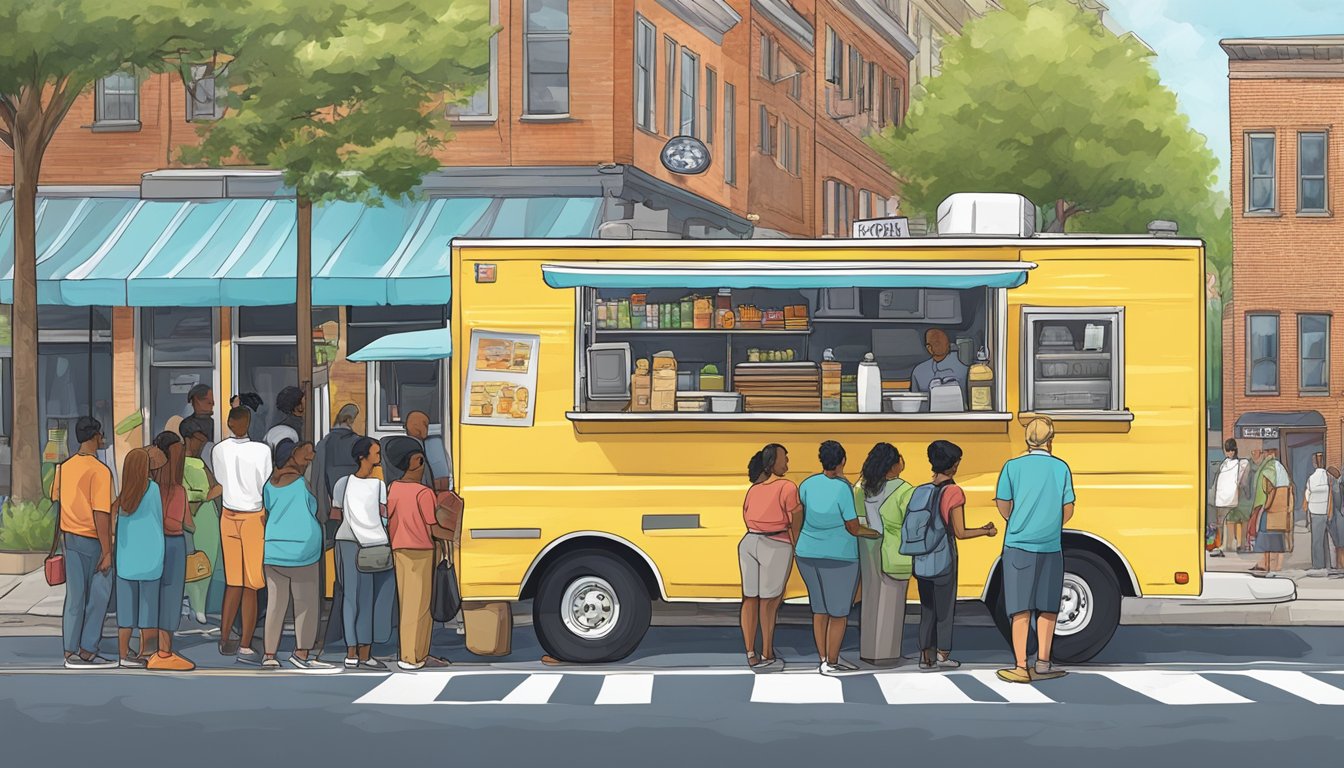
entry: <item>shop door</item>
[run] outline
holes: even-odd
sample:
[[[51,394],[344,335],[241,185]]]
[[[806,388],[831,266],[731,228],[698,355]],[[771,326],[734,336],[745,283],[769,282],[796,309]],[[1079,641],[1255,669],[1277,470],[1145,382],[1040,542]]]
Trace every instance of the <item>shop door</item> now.
[[[1303,493],[1307,479],[1314,470],[1313,455],[1324,450],[1324,432],[1289,432],[1284,435],[1284,463],[1292,480],[1294,495],[1293,501],[1294,517],[1297,522],[1306,522],[1306,510],[1301,506]]]

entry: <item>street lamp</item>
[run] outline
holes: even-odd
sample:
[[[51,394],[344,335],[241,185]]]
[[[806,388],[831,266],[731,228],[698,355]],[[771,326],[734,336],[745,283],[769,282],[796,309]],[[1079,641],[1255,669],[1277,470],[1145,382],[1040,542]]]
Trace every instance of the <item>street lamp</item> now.
[[[663,166],[674,173],[689,175],[701,174],[708,169],[711,159],[710,152],[704,143],[691,136],[678,136],[669,140],[662,150],[660,156]]]

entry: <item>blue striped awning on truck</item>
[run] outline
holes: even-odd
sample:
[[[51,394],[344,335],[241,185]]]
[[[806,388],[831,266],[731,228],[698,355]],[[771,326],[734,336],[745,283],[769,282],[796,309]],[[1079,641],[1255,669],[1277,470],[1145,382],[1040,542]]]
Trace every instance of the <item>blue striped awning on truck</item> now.
[[[249,306],[289,304],[295,302],[296,210],[293,199],[154,200],[120,197],[43,197],[38,200],[36,233],[38,302],[45,305],[162,306]],[[385,200],[381,206],[337,202],[314,207],[312,245],[312,289],[314,305],[426,305],[447,303],[451,294],[450,243],[454,237],[514,238],[521,237],[560,238],[592,237],[600,216],[602,199],[595,197],[440,197],[407,201]],[[13,302],[14,201],[0,202],[0,304]]]
[[[624,289],[688,288],[783,289],[852,288],[938,288],[942,289],[1013,288],[1023,285],[1035,263],[1015,261],[885,261],[881,262],[673,262],[639,263],[592,262],[544,264],[542,270],[545,283],[554,288],[582,287]]]
[[[452,352],[451,333],[448,327],[389,334],[376,339],[355,352],[348,355],[347,359],[354,362],[395,361],[436,361],[451,357]]]

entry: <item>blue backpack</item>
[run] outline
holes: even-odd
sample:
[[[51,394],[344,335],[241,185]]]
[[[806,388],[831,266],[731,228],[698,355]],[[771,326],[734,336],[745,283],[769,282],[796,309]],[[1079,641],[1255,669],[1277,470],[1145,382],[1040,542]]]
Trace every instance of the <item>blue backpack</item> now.
[[[914,575],[924,578],[935,578],[950,572],[952,556],[947,530],[939,510],[942,488],[930,483],[917,486],[911,497],[901,529],[900,553],[911,556]]]

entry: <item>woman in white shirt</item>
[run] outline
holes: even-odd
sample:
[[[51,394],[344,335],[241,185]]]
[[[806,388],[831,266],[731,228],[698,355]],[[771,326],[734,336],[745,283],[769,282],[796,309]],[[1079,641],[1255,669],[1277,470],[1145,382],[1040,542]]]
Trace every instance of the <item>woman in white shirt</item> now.
[[[1313,457],[1314,469],[1307,481],[1303,499],[1303,505],[1309,514],[1311,565],[1312,569],[1323,570],[1334,566],[1329,535],[1327,528],[1328,518],[1332,503],[1332,480],[1325,467],[1323,453],[1315,453]]]
[[[373,474],[381,459],[381,446],[377,440],[364,436],[352,446],[352,456],[359,465],[356,472],[337,481],[333,491],[333,506],[341,510],[341,524],[336,535],[336,561],[343,591],[342,614],[347,651],[344,666],[348,669],[386,670],[386,664],[372,657],[376,613],[390,613],[395,603],[395,583],[391,569],[389,541],[385,523],[387,495],[384,482]],[[388,569],[374,572],[359,569],[358,563],[361,550],[369,550],[370,555],[386,549],[389,558]]]

